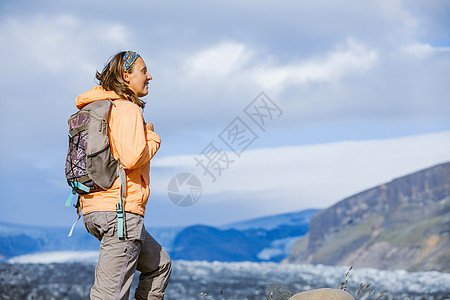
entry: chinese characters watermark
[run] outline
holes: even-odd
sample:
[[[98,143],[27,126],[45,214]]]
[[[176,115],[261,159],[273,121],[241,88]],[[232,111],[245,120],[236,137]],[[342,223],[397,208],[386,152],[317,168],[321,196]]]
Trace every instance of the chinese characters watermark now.
[[[198,155],[193,158],[195,162],[195,167],[200,168],[203,176],[208,177],[214,183],[240,158],[242,153],[255,141],[259,138],[257,131],[265,132],[267,127],[271,121],[282,116],[283,112],[279,106],[262,91],[255,99],[244,108],[244,115],[235,117],[218,135],[218,139],[212,140],[204,147]],[[201,195],[201,184],[199,179],[191,173],[181,173],[172,178],[169,184],[168,189],[169,199],[175,204],[182,207],[190,206],[196,203]],[[185,188],[184,193],[180,187],[187,184],[189,188]]]
[[[249,126],[239,117],[237,117],[219,134],[219,138],[238,156],[254,142],[258,137],[255,132],[251,130]]]

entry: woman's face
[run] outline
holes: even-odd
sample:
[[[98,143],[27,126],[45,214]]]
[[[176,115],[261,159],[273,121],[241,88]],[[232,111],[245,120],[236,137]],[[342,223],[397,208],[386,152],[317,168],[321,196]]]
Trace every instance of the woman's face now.
[[[140,57],[134,62],[131,74],[124,70],[124,79],[128,84],[130,89],[135,93],[137,97],[145,97],[148,93],[148,82],[153,79],[148,72],[147,68],[145,63],[141,57]]]

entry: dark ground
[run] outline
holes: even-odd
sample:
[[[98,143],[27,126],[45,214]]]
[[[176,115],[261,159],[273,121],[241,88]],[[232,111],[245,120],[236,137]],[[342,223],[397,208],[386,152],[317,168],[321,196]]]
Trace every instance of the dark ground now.
[[[175,261],[172,276],[166,294],[166,300],[182,299],[187,300],[191,299],[266,300],[265,291],[266,286],[272,283],[281,283],[295,293],[311,289],[327,287],[340,289],[340,282],[344,277],[336,267],[330,267],[329,275],[313,273],[304,270],[294,271],[292,267],[288,268],[274,264],[261,265],[255,264],[233,264]],[[0,299],[43,300],[72,300],[89,299],[89,291],[93,283],[95,263],[41,264],[0,264]],[[409,291],[394,294],[390,290],[383,299],[394,299],[425,300],[434,299],[439,300],[450,299],[449,283],[442,283],[443,289],[420,295]],[[348,289],[354,296],[360,284],[354,283]],[[376,299],[379,294],[374,293],[369,299]],[[135,280],[133,289],[137,286]]]

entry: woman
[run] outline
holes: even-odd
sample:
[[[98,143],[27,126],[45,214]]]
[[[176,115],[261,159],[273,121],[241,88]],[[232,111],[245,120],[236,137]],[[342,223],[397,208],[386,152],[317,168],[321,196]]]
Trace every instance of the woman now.
[[[142,113],[145,103],[138,98],[148,95],[148,83],[152,79],[142,58],[135,51],[119,52],[111,58],[101,73],[96,74],[99,85],[77,97],[76,104],[78,108],[94,101],[109,99],[113,100],[109,121],[111,151],[115,158],[119,160],[126,173],[126,195],[124,203],[124,238],[118,238],[118,222],[116,208],[120,195],[120,179],[117,178],[110,189],[80,196],[80,206],[85,226],[90,233],[101,241],[99,258],[95,273],[95,281],[90,293],[91,299],[128,299],[131,285],[136,269],[141,272],[135,295],[135,299],[162,299],[171,274],[171,260],[166,252],[145,229],[143,220],[149,193],[149,175],[150,161],[160,147],[160,138],[153,130],[153,124],[144,122]]]

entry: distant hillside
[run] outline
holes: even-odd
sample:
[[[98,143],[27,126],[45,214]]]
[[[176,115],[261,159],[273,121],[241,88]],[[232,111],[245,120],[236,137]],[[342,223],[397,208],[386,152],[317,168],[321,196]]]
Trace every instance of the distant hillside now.
[[[67,236],[70,228],[69,223],[68,227],[48,227],[30,226],[0,222],[0,261],[8,259],[12,257],[34,253],[60,251],[81,251],[98,250],[100,245],[99,241],[89,234],[83,226],[76,227],[72,237]],[[169,227],[165,228],[151,228],[147,230],[169,251],[172,243],[175,237],[182,228],[174,227]]]
[[[239,230],[260,229],[271,230],[284,225],[288,226],[307,223],[309,224],[313,215],[320,210],[317,209],[308,209],[308,210],[267,216],[228,224],[218,227],[221,229],[234,229]]]
[[[91,237],[85,230],[77,230],[71,238],[67,237],[70,228],[59,228],[32,226],[20,225],[0,222],[0,261],[12,257],[32,253],[52,251],[75,250],[91,250],[98,249],[99,243],[96,239]]]
[[[426,271],[433,270],[450,273],[450,163],[444,163],[397,179],[347,198],[330,207],[315,214],[312,219],[308,236],[294,245],[288,257],[284,262],[336,265],[352,265],[356,267],[372,267],[389,270],[398,269],[405,269],[411,271]]]
[[[306,233],[313,214],[319,210],[307,210],[299,212],[269,216],[225,225],[217,228],[203,225],[186,227],[164,227],[158,228],[152,227],[146,228],[150,233],[169,253],[173,259],[220,261],[280,261],[286,257],[290,248],[295,241]],[[44,252],[75,250],[97,250],[100,243],[81,226],[76,228],[72,237],[68,238],[67,235],[69,228],[54,228],[25,226],[0,222],[0,261],[21,255]]]
[[[218,261],[273,261],[278,262],[286,257],[290,248],[294,242],[308,232],[309,224],[312,217],[318,210],[311,209],[303,211],[259,218],[227,225],[218,228],[202,225],[189,227],[180,232],[174,241],[172,250],[170,254],[173,259],[195,260]]]

